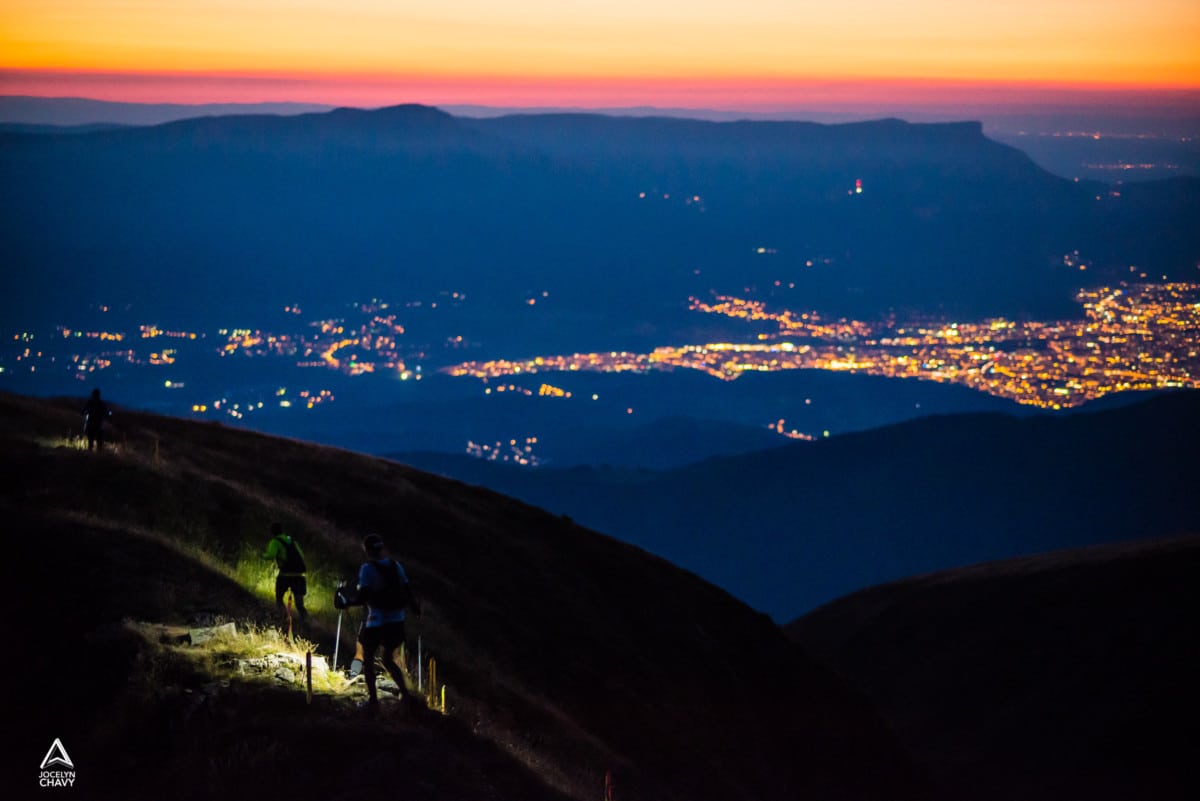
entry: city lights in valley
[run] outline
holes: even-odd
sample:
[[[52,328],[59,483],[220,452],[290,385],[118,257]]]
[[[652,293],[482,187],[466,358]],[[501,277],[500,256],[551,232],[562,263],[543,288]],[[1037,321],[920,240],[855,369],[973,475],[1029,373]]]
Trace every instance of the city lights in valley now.
[[[763,302],[723,296],[708,302],[691,298],[692,311],[776,325],[777,331],[757,335],[757,341],[660,347],[646,353],[603,352],[462,363],[445,369],[451,375],[488,379],[551,372],[645,372],[653,370],[694,369],[724,380],[734,380],[745,372],[814,369],[958,383],[1024,404],[1056,409],[1075,406],[1113,392],[1170,388],[1200,388],[1200,283],[1130,284],[1079,291],[1077,298],[1084,310],[1083,320],[1043,322],[997,318],[976,322],[902,322],[891,320],[877,324],[845,319],[829,320],[814,312],[770,311]]]

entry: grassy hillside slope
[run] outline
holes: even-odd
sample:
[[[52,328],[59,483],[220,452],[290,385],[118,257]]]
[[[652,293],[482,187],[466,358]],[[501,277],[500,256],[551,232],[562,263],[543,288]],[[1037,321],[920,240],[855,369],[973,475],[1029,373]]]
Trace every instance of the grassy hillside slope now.
[[[788,625],[789,632],[815,655],[851,680],[875,700],[915,756],[928,764],[950,796],[975,799],[1176,799],[1195,798],[1200,790],[1193,752],[1200,713],[1200,641],[1196,636],[1195,614],[1200,605],[1200,536],[1102,546],[988,564],[910,579],[865,590],[827,605]]]
[[[611,769],[620,799],[925,798],[924,784],[873,711],[858,695],[806,658],[771,622],[700,579],[648,554],[511,500],[382,460],[212,425],[117,411],[114,448],[98,456],[79,449],[77,401],[47,402],[0,394],[0,451],[6,480],[0,499],[8,552],[3,562],[17,604],[4,619],[7,735],[18,743],[4,752],[13,776],[36,778],[38,764],[56,736],[68,748],[88,798],[204,798],[221,789],[241,798],[258,789],[289,797],[373,798],[384,788],[402,789],[404,798],[599,798]],[[258,557],[274,519],[297,536],[309,556],[311,624],[298,631],[325,658],[332,653],[336,618],[328,600],[337,579],[353,577],[365,532],[383,533],[425,599],[425,614],[409,630],[437,660],[438,682],[447,686],[447,714],[387,703],[380,719],[364,717],[338,678],[322,678],[311,706],[297,684],[242,675],[236,660],[273,648],[272,573]],[[215,620],[257,627],[258,634],[208,648],[176,644],[173,627]],[[340,652],[344,664],[354,626],[345,620]]]

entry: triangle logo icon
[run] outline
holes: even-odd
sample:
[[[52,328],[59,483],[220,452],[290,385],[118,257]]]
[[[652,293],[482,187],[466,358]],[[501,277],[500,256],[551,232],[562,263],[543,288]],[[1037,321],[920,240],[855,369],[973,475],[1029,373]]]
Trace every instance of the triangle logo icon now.
[[[73,770],[74,765],[59,738],[56,738],[47,753],[41,764],[40,769],[44,770],[51,766],[60,765]]]

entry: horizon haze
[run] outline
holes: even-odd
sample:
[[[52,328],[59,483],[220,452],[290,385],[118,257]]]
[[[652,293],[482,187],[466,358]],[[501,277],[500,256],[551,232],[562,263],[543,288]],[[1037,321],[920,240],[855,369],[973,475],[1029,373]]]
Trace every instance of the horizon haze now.
[[[554,4],[525,0],[499,8],[482,0],[468,0],[437,9],[372,0],[318,0],[298,6],[253,0],[232,7],[188,0],[167,5],[141,0],[116,5],[100,0],[68,0],[50,5],[32,0],[12,0],[0,13],[0,93],[149,102],[299,102],[377,107],[402,101],[441,105],[624,107],[646,105],[765,113],[805,109],[872,114],[898,108],[1003,105],[1140,105],[1139,95],[1173,93],[1187,105],[1200,87],[1200,8],[1185,0],[1147,0],[1134,14],[1119,0],[1090,3],[1082,14],[1067,2],[982,2],[857,0],[830,6],[763,0],[735,3],[724,0]]]

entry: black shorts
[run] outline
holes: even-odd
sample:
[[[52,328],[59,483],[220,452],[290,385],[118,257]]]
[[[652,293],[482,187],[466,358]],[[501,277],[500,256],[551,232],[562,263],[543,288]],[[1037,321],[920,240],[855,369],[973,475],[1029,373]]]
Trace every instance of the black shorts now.
[[[287,590],[291,589],[298,603],[302,600],[306,593],[306,579],[304,575],[296,576],[277,575],[275,590],[277,603],[281,605]]]
[[[406,636],[405,621],[385,623],[377,627],[363,627],[359,639],[363,646],[365,656],[370,659],[381,644],[385,650],[385,660],[397,648],[405,642]]]

